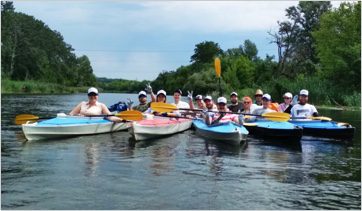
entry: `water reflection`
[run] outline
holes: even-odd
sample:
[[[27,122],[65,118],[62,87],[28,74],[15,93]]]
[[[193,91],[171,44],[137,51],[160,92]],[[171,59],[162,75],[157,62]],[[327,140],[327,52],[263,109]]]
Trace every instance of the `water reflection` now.
[[[98,143],[90,143],[85,145],[85,153],[86,161],[85,159],[86,167],[86,173],[85,171],[86,176],[91,176],[95,175],[97,169],[100,156],[99,148],[100,144]]]

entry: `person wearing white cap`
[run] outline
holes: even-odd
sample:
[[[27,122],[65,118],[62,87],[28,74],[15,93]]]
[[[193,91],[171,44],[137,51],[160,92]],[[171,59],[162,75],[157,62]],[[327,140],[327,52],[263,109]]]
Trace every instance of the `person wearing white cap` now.
[[[318,116],[318,114],[317,110],[314,105],[308,104],[308,97],[309,93],[308,90],[302,89],[299,94],[299,100],[298,104],[294,105],[291,110],[291,113],[292,117],[302,117],[307,118],[311,116]]]
[[[214,103],[211,96],[207,95],[208,96],[205,96],[204,100],[203,100],[205,104],[206,110],[209,111],[217,111],[217,107]]]
[[[156,95],[155,100],[156,98],[156,102],[161,102],[166,103],[166,95],[167,97],[166,91],[162,90],[159,90]],[[154,112],[151,108],[150,106],[145,112],[146,113],[152,113],[158,115],[158,112]],[[153,100],[152,102],[154,102]]]
[[[137,110],[141,112],[145,112],[149,107],[150,103],[147,103],[147,93],[145,91],[141,91],[138,93],[139,105],[132,107],[132,110]]]
[[[98,94],[99,94],[97,89],[93,87],[89,88],[87,93],[88,97],[88,101],[84,101],[78,104],[69,114],[69,115],[73,116],[78,115],[82,116],[103,115],[110,115],[112,114],[109,110],[105,104],[98,102]],[[120,118],[113,116],[107,118],[112,121],[119,122],[122,120]]]
[[[252,114],[258,115],[262,115],[262,114],[271,112],[275,112],[275,111],[269,108],[271,103],[271,99],[272,100],[270,95],[268,94],[264,94],[262,97],[262,107],[260,108],[255,109]]]
[[[286,92],[283,96],[284,102],[279,105],[279,109],[281,112],[288,113],[290,114],[291,110],[292,106],[293,107],[292,103],[292,99],[293,97],[291,93],[290,92]]]
[[[227,106],[230,111],[235,112],[240,112],[242,109],[243,104],[240,102],[238,102],[238,94],[236,92],[232,92],[230,95],[230,98],[231,104]]]
[[[206,109],[205,103],[203,101],[202,95],[196,95],[195,100],[197,104],[197,108],[202,110]],[[193,96],[193,91],[188,91],[188,96],[190,109],[195,109],[195,107],[193,103],[193,99],[192,94]]]
[[[172,104],[176,106],[176,107],[180,109],[180,108],[184,109],[188,109],[190,108],[189,104],[185,102],[180,100],[182,95],[182,91],[180,89],[176,89],[178,90],[175,90],[173,95],[174,99],[175,102],[173,103]]]
[[[205,121],[208,125],[212,124],[216,124],[219,122],[223,122],[232,121],[238,123],[238,115],[234,114],[227,114],[223,113],[209,114],[212,113],[214,112],[209,112],[209,113],[206,117]],[[230,112],[226,105],[227,103],[227,99],[224,97],[219,97],[217,100],[217,104],[218,112]]]

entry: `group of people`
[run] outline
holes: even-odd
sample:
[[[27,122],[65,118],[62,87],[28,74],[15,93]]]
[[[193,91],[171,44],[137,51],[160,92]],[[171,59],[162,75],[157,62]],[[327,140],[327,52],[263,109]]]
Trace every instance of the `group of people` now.
[[[245,96],[239,101],[237,92],[232,92],[230,95],[230,104],[227,104],[227,99],[224,97],[218,97],[215,104],[212,97],[208,95],[204,97],[201,95],[196,95],[195,100],[196,104],[194,104],[193,97],[193,91],[187,93],[188,103],[181,100],[181,97],[183,93],[179,88],[173,92],[174,102],[172,104],[179,109],[190,109],[190,111],[199,110],[198,114],[205,118],[206,123],[213,124],[222,121],[233,121],[240,124],[245,121],[244,116],[251,114],[254,116],[262,115],[271,112],[282,112],[289,113],[294,118],[307,118],[311,116],[318,116],[318,112],[314,106],[308,103],[308,98],[309,94],[308,90],[302,89],[299,93],[299,95],[294,97],[290,92],[286,92],[283,96],[284,102],[280,104],[273,102],[270,94],[264,93],[259,89],[256,90],[253,101],[251,97]],[[135,106],[132,106],[133,102],[130,100],[128,106],[130,110],[137,110],[141,112],[174,117],[181,116],[183,115],[182,110],[177,110],[171,114],[169,113],[158,113],[152,110],[150,104],[152,102],[167,102],[167,93],[163,90],[159,90],[155,95],[153,92],[152,87],[148,84],[145,90],[138,93],[139,104]],[[88,101],[82,102],[73,109],[70,113],[70,115],[82,115],[86,116],[93,115],[110,115],[112,114],[105,104],[98,102],[98,91],[95,87],[88,88]],[[116,122],[121,121],[120,117],[110,116],[107,118]],[[147,102],[147,92],[151,97],[151,102]]]

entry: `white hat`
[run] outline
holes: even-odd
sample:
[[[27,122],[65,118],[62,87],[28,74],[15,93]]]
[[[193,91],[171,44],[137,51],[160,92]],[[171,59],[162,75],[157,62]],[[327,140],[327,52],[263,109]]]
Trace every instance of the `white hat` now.
[[[268,94],[264,94],[262,97],[263,100],[264,98],[268,100],[269,101],[271,101],[271,96]]]
[[[299,95],[304,95],[308,96],[309,94],[308,90],[302,89],[304,90],[301,90]]]
[[[88,89],[88,94],[93,93],[97,94],[98,96],[98,90],[96,88],[92,87]]]
[[[210,96],[205,96],[204,101],[207,100],[212,100],[212,97]]]
[[[234,95],[238,96],[239,95],[235,92],[233,92],[229,95],[231,96]]]
[[[197,100],[202,100],[202,95],[198,95],[194,98]]]
[[[164,90],[160,90],[158,91],[156,96],[161,95],[159,94],[164,94],[162,95],[166,96],[166,92]]]
[[[290,92],[286,92],[283,96],[284,97],[292,98],[293,97],[291,93]]]
[[[143,95],[146,96],[147,96],[146,92],[144,91],[140,91],[138,94],[139,97]]]
[[[226,104],[227,103],[227,99],[224,97],[220,97],[217,99],[217,103],[222,103]]]

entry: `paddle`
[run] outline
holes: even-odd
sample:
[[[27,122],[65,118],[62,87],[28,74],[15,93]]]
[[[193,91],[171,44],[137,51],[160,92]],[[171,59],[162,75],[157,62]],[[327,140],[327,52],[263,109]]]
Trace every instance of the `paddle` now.
[[[222,96],[221,83],[221,62],[219,58],[215,58],[214,62],[216,75],[218,77],[219,89],[219,94],[220,98]]]
[[[116,114],[108,115],[95,115],[85,116],[88,117],[101,117],[116,116],[121,118],[125,120],[132,121],[138,121],[143,119],[142,113],[138,111],[130,110],[132,111],[124,111]],[[30,114],[20,114],[15,117],[15,124],[18,125],[24,124],[28,121],[36,121],[42,119],[50,119],[55,117],[40,117]]]
[[[249,114],[245,114],[234,112],[217,112],[215,113],[220,113],[239,114],[251,116],[259,116],[265,118],[269,120],[276,121],[288,121],[290,118],[289,114],[285,113],[275,112],[266,113],[262,115]],[[179,110],[198,111],[204,111],[200,109],[188,109],[178,108],[174,105],[169,104],[161,102],[152,102],[151,105],[151,109],[158,112],[162,113],[167,112],[171,112],[175,110]]]
[[[328,117],[322,116],[315,116],[317,117],[312,116],[310,117],[293,117],[291,118],[292,120],[297,119],[308,119],[315,120],[328,121],[332,121],[332,119]]]

